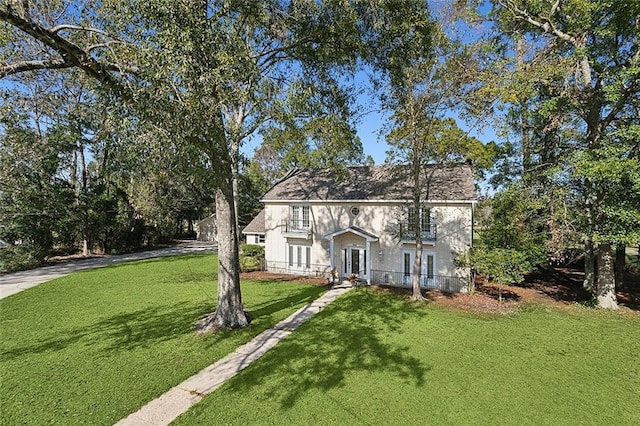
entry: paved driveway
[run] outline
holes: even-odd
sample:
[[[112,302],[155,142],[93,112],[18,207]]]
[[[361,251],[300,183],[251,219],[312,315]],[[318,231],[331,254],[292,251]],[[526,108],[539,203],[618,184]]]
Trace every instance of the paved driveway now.
[[[91,269],[102,267],[118,263],[160,257],[193,253],[212,252],[217,251],[217,246],[207,242],[189,241],[172,247],[161,249],[122,255],[107,256],[99,258],[86,259],[77,261],[72,261],[56,265],[38,268],[4,275],[0,275],[0,299],[7,297],[47,281],[76,272]]]

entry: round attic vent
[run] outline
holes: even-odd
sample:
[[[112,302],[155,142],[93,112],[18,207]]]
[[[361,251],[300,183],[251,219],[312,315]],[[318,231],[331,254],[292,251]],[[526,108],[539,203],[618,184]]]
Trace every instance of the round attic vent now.
[[[358,215],[360,210],[358,206],[352,206],[350,210],[352,216],[356,216]]]

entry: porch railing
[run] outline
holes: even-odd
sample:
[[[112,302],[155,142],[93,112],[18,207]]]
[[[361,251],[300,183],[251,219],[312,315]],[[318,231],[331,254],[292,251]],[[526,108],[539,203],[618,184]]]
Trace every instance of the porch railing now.
[[[265,261],[263,265],[265,271],[276,273],[316,277],[322,277],[330,279],[331,269],[329,265],[317,264],[304,265],[300,267],[296,265],[291,265],[287,262],[269,261]],[[468,285],[467,280],[460,277],[452,276],[435,275],[431,276],[425,275],[420,275],[420,286],[424,289],[436,289],[445,292],[458,292],[465,291]],[[407,288],[411,288],[412,284],[412,275],[401,272],[396,272],[372,269],[371,272],[371,284],[383,285],[395,287]]]
[[[303,265],[299,266],[296,264],[290,265],[289,262],[273,261],[264,261],[263,266],[264,270],[269,272],[304,276],[323,277],[329,277],[331,270],[330,265],[318,264]]]
[[[419,275],[420,287],[424,289],[436,289],[445,292],[460,292],[466,289],[467,283],[464,279],[454,276],[432,275]],[[395,272],[380,270],[371,270],[371,283],[396,287],[408,288],[412,287],[412,275],[401,272]]]

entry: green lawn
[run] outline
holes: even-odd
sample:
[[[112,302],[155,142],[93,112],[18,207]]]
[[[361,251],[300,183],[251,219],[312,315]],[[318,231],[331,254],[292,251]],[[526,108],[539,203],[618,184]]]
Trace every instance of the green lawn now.
[[[322,311],[263,357],[178,419],[179,425],[224,424],[315,424],[411,425],[415,424],[542,425],[640,425],[640,317],[635,313],[605,312],[577,306],[569,312],[543,307],[527,307],[514,314],[495,316],[462,313],[431,306],[416,306],[393,297],[360,290],[351,292]]]
[[[243,302],[256,319],[247,330],[199,337],[192,332],[192,324],[216,305],[216,258],[213,254],[166,258],[130,263],[76,274],[49,282],[0,301],[0,424],[111,424],[127,415],[173,386],[224,356],[262,331],[317,297],[325,290],[321,287],[288,283],[242,282]]]

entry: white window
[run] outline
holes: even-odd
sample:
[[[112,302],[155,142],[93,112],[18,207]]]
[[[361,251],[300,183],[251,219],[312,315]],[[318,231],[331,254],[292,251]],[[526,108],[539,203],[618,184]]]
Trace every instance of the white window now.
[[[265,242],[265,235],[257,235],[256,238],[258,244],[264,244]]]
[[[311,269],[311,246],[293,244],[289,244],[288,249],[288,261],[289,269],[293,271],[307,271]]]
[[[301,205],[292,205],[290,209],[290,221],[289,226],[290,230],[308,230],[310,227],[310,210],[309,206]]]
[[[421,232],[431,232],[431,209],[426,207],[421,207],[419,210],[419,216]],[[409,231],[413,226],[413,222],[415,218],[416,210],[413,206],[409,206],[407,213],[407,224]]]

